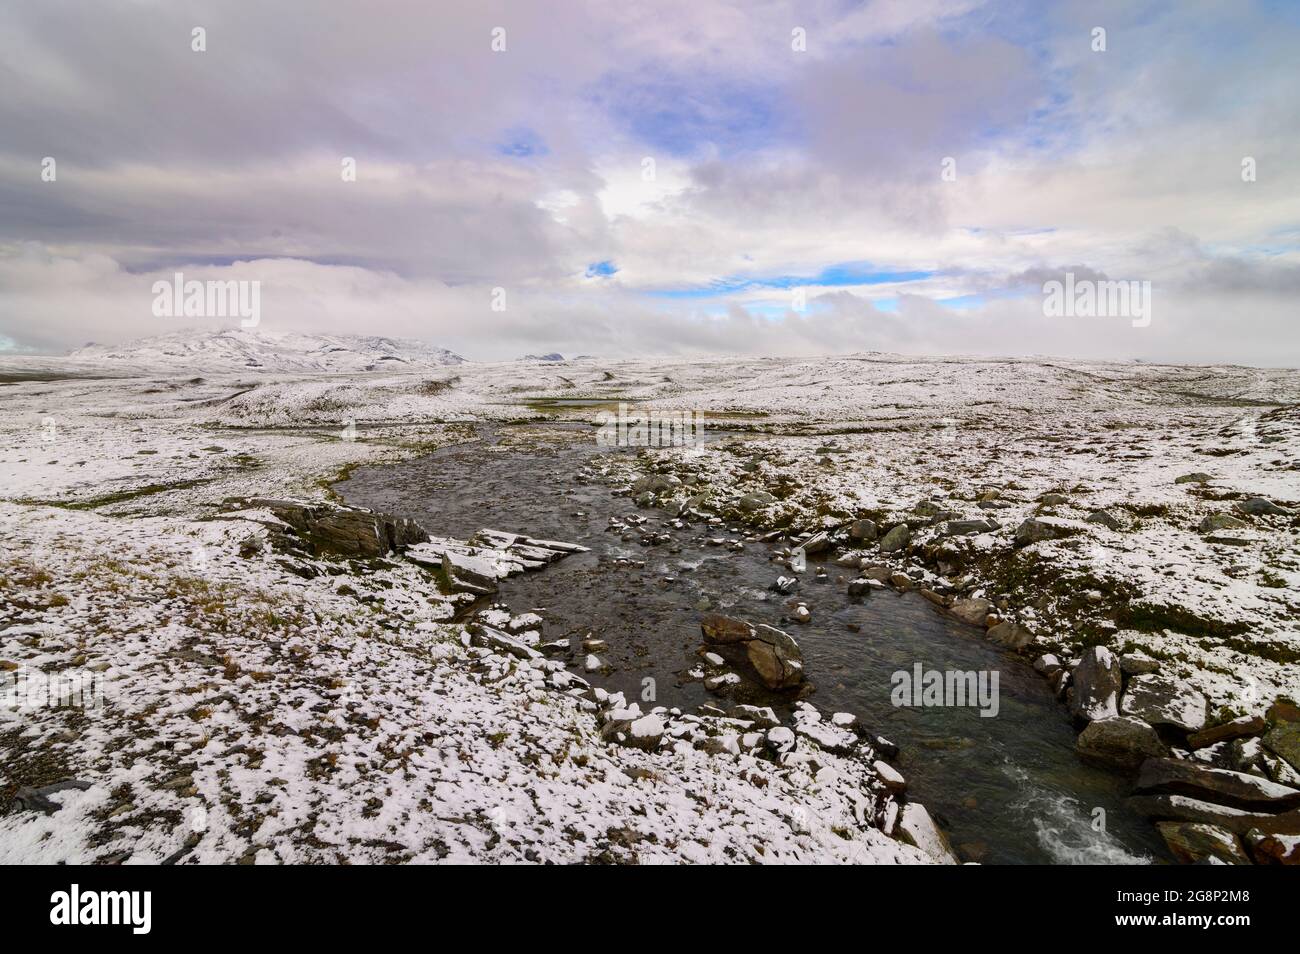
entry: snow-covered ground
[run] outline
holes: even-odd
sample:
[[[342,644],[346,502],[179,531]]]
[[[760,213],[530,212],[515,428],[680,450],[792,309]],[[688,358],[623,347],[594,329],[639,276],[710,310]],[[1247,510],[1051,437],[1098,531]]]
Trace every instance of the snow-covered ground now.
[[[883,555],[864,542],[862,553],[943,598],[989,598],[998,619],[1015,622],[1035,638],[1023,651],[1076,657],[1088,644],[1145,652],[1224,715],[1262,713],[1277,696],[1300,696],[1300,372],[859,354],[850,358],[470,364],[339,374],[176,365],[142,373],[131,353],[118,357],[0,359],[0,527],[0,664],[9,672],[91,680],[103,703],[92,708],[0,707],[0,861],[187,860],[926,861],[930,856],[898,839],[897,809],[865,742],[850,756],[831,753],[810,730],[791,735],[676,713],[631,713],[634,733],[663,733],[655,752],[601,739],[602,711],[617,705],[551,665],[477,644],[450,618],[459,601],[417,564],[395,558],[366,566],[288,557],[268,545],[265,523],[219,513],[226,498],[256,495],[330,502],[329,482],[356,464],[402,459],[473,437],[472,424],[562,417],[591,421],[623,400],[637,410],[702,411],[710,429],[762,435],[609,459],[601,476],[618,488],[653,472],[705,482],[715,505],[758,526],[808,533],[871,518],[881,529],[910,523],[910,545]],[[992,518],[997,528],[964,536],[943,535],[947,519]],[[1036,516],[1054,538],[1017,545],[1015,531]],[[58,811],[32,810],[32,791],[68,780],[78,785],[47,793]],[[1274,504],[1272,512],[1243,513],[1239,505],[1256,496]],[[1218,513],[1241,521],[1202,533],[1201,521]],[[925,822],[910,819],[911,840],[926,845]],[[731,507],[752,494],[771,494],[756,508]],[[1105,509],[1117,528],[1087,519]]]

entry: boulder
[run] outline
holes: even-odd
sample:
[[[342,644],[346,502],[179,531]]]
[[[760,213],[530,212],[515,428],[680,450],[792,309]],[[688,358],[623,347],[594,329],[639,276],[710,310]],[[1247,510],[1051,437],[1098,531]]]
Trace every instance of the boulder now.
[[[1200,763],[1167,758],[1151,758],[1143,763],[1134,787],[1135,794],[1176,794],[1245,810],[1277,812],[1300,807],[1300,790],[1281,785],[1254,775],[1206,766]]]
[[[1017,546],[1024,546],[1039,542],[1057,539],[1070,534],[1072,529],[1061,523],[1049,519],[1031,518],[1022,522],[1015,532],[1014,539]]]
[[[1107,509],[1099,509],[1092,512],[1086,519],[1087,522],[1102,525],[1114,531],[1119,531],[1123,529],[1124,525],[1123,521]]]
[[[1271,501],[1262,497],[1253,497],[1236,504],[1236,510],[1249,515],[1266,515],[1289,516],[1290,511],[1275,504]]]
[[[1216,859],[1227,864],[1251,864],[1237,835],[1226,829],[1198,822],[1157,822],[1157,828],[1175,858],[1186,864],[1202,863],[1210,859]]]
[[[701,621],[701,628],[706,642],[716,645],[731,646],[744,650],[747,659],[764,684],[772,689],[785,689],[800,685],[804,678],[802,654],[795,640],[784,632],[767,625],[752,626],[745,621],[717,614],[706,614]]]
[[[1147,758],[1168,756],[1169,750],[1152,727],[1139,719],[1119,716],[1089,723],[1076,739],[1076,749],[1081,757],[1127,770],[1137,769]]]
[[[1180,687],[1170,680],[1158,674],[1137,675],[1130,679],[1120,705],[1121,714],[1141,719],[1154,725],[1171,726],[1190,733],[1204,728],[1207,717],[1207,703],[1204,695],[1197,691]]]
[[[1194,472],[1180,476],[1175,479],[1175,484],[1195,483],[1199,484],[1203,484],[1207,483],[1213,479],[1211,475],[1203,472]]]
[[[706,642],[717,644],[727,644],[742,643],[754,638],[754,627],[745,621],[713,613],[704,615],[701,621],[701,629]]]
[[[849,535],[852,539],[862,541],[873,541],[877,539],[879,531],[876,523],[872,519],[863,518],[853,522],[849,529]]]
[[[1070,699],[1070,709],[1075,716],[1091,722],[1115,718],[1118,714],[1118,702],[1122,679],[1119,662],[1110,650],[1102,646],[1093,646],[1085,650],[1073,673],[1073,693]]]
[[[1159,668],[1159,661],[1153,658],[1140,653],[1128,653],[1120,656],[1120,664],[1122,672],[1126,675],[1141,675],[1156,672]]]
[[[1221,742],[1261,734],[1268,726],[1261,716],[1244,716],[1219,725],[1203,729],[1188,736],[1188,746],[1194,750],[1207,747]]]
[[[940,513],[943,509],[941,505],[930,499],[923,499],[916,504],[912,512],[920,516],[932,517]]]
[[[1246,528],[1250,524],[1229,514],[1220,513],[1208,515],[1202,519],[1198,526],[1199,533],[1207,533],[1225,530]]]
[[[494,563],[486,559],[448,550],[443,553],[440,568],[442,577],[448,588],[454,592],[466,592],[478,595],[489,595],[497,592],[497,575]]]
[[[992,607],[992,603],[986,599],[978,598],[958,598],[948,608],[950,613],[959,620],[971,625],[982,626]]]
[[[1063,494],[1056,492],[1048,492],[1039,497],[1039,503],[1045,506],[1059,506],[1068,503],[1068,498]]]
[[[363,559],[382,557],[391,551],[427,541],[429,536],[419,524],[412,520],[362,508],[341,507],[297,501],[255,497],[251,498],[229,498],[225,503],[230,509],[266,509],[290,528],[301,546],[315,555],[332,555]]]
[[[945,864],[958,864],[959,862],[946,836],[934,822],[925,807],[918,803],[910,802],[903,806],[896,830],[897,837],[906,843],[914,846],[938,862]]]
[[[880,552],[892,552],[902,549],[907,546],[910,541],[910,528],[905,524],[897,524],[880,541],[879,546]]]

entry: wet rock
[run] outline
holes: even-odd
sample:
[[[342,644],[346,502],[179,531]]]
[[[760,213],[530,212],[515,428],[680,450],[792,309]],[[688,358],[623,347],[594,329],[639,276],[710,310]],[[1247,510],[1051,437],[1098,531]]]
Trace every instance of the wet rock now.
[[[757,631],[758,637],[746,644],[746,653],[750,663],[768,688],[777,690],[795,687],[804,681],[804,672],[801,652],[793,639],[786,634],[769,626],[758,626]]]
[[[978,598],[958,598],[949,607],[949,612],[959,620],[970,625],[982,626],[992,607],[992,603],[986,599]]]
[[[1220,513],[1208,515],[1202,519],[1198,526],[1198,532],[1207,533],[1235,529],[1240,529],[1248,527],[1248,523],[1229,514]]]
[[[706,641],[713,644],[743,648],[750,664],[765,684],[772,689],[784,689],[801,685],[804,675],[801,652],[794,639],[784,632],[767,625],[752,626],[747,622],[718,614],[708,614],[701,620],[701,628]],[[705,680],[706,688],[710,688],[709,680]]]
[[[1010,649],[1022,649],[1034,641],[1036,635],[1024,627],[1012,621],[1004,621],[990,628],[987,632],[988,638],[997,643]]]
[[[1266,515],[1289,516],[1291,511],[1277,505],[1264,497],[1253,497],[1236,504],[1236,509],[1243,513],[1251,515]]]
[[[938,862],[946,864],[958,864],[959,860],[955,854],[946,836],[934,822],[925,807],[918,803],[910,802],[902,807],[896,830],[898,838],[908,844],[913,845]]]
[[[1124,525],[1123,521],[1109,510],[1103,509],[1099,509],[1092,512],[1086,519],[1087,522],[1102,525],[1114,531],[1119,531],[1123,529]]]
[[[851,580],[848,586],[848,595],[851,597],[860,597],[866,595],[873,588],[872,581],[862,578]]]
[[[905,524],[897,524],[880,540],[879,547],[880,551],[886,553],[901,550],[910,543],[910,528]]]
[[[1263,732],[1267,726],[1266,721],[1260,716],[1244,716],[1219,725],[1203,729],[1188,736],[1187,742],[1192,751],[1227,741],[1257,735]]]
[[[1139,719],[1123,716],[1118,716],[1089,723],[1076,739],[1076,749],[1082,757],[1122,769],[1129,770],[1137,769],[1147,758],[1168,756],[1169,749],[1159,738],[1153,727]]]
[[[1251,864],[1237,835],[1226,829],[1207,824],[1186,822],[1158,822],[1156,826],[1175,858],[1186,864],[1200,863],[1213,858],[1228,864]]]
[[[873,541],[877,539],[879,532],[877,525],[873,520],[864,518],[855,521],[849,528],[849,535],[852,539],[860,541]]]
[[[1277,812],[1300,807],[1300,790],[1272,782],[1254,775],[1206,766],[1201,763],[1167,758],[1152,758],[1143,763],[1134,787],[1135,795],[1176,794],[1245,810]]]
[[[1119,662],[1110,650],[1101,646],[1093,646],[1086,649],[1073,672],[1073,693],[1070,699],[1070,709],[1076,717],[1092,721],[1112,719],[1118,715],[1118,700],[1122,679]]]
[[[1207,705],[1205,697],[1197,691],[1180,687],[1176,683],[1157,674],[1137,675],[1130,680],[1121,702],[1120,710],[1123,715],[1141,719],[1151,724],[1171,726],[1187,732],[1195,732],[1205,727],[1207,713]]]
[[[724,645],[747,642],[755,637],[754,627],[745,621],[719,614],[706,614],[701,621],[702,634],[707,642]]]
[[[824,532],[819,532],[810,537],[799,545],[806,555],[811,555],[822,552],[830,547],[829,535]]]

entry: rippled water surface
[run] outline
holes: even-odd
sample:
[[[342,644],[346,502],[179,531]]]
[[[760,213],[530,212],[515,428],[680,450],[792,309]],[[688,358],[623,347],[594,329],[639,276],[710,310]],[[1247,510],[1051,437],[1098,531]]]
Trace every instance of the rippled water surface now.
[[[798,639],[815,693],[808,699],[825,712],[849,711],[902,748],[896,765],[908,779],[909,791],[940,820],[963,858],[991,863],[1129,863],[1166,857],[1153,827],[1123,809],[1124,780],[1078,761],[1073,749],[1074,734],[1064,710],[1032,667],[992,646],[976,631],[939,614],[919,596],[878,590],[859,600],[846,596],[851,572],[829,564],[827,582],[815,582],[811,564],[798,593],[814,612],[807,626],[784,620],[787,599],[768,590],[778,573],[769,544],[747,543],[740,553],[709,543],[712,538],[740,539],[743,534],[697,524],[675,530],[664,510],[641,510],[600,483],[580,484],[575,477],[588,455],[605,452],[582,430],[560,444],[530,442],[523,447],[490,439],[443,450],[404,464],[360,469],[336,488],[349,503],[413,516],[433,533],[463,538],[484,527],[580,543],[592,551],[505,582],[499,598],[517,613],[536,608],[546,620],[546,639],[591,633],[609,643],[601,658],[611,668],[595,681],[638,700],[645,677],[655,679],[658,704],[689,708],[719,699],[686,673],[700,664],[700,617],[708,609],[778,626]],[[891,675],[919,663],[926,669],[998,671],[1000,693],[997,717],[982,717],[975,707],[895,707],[891,702]],[[647,547],[607,530],[609,518],[639,515],[651,518],[642,529],[672,532],[672,542]],[[753,688],[744,699],[781,707],[789,700]],[[646,561],[642,568],[618,560]]]

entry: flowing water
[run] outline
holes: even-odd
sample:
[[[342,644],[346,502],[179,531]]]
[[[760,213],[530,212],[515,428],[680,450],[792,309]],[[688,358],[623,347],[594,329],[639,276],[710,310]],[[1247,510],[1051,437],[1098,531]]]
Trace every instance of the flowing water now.
[[[699,619],[707,609],[782,628],[798,640],[815,693],[808,699],[824,712],[848,711],[902,749],[895,764],[908,780],[908,791],[939,819],[963,858],[990,863],[1130,863],[1167,858],[1153,826],[1122,807],[1126,786],[1122,778],[1080,762],[1073,750],[1074,734],[1065,711],[1033,668],[985,641],[981,633],[940,614],[920,596],[878,589],[859,599],[846,595],[851,571],[828,565],[826,582],[815,582],[812,559],[797,595],[814,613],[806,626],[785,620],[788,598],[769,590],[779,571],[772,545],[750,542],[739,553],[708,541],[744,535],[698,523],[676,530],[667,511],[641,510],[600,483],[580,483],[575,476],[591,454],[624,452],[598,448],[590,430],[580,429],[555,440],[497,441],[494,435],[401,464],[358,469],[336,488],[348,503],[415,517],[433,533],[464,539],[483,527],[579,543],[591,551],[503,583],[499,599],[517,613],[535,609],[545,618],[544,639],[595,635],[609,644],[598,656],[610,669],[595,676],[595,683],[639,701],[647,678],[655,680],[656,704],[686,708],[721,701],[687,673],[701,665]],[[912,672],[919,662],[923,669],[998,672],[997,716],[983,717],[977,707],[896,707],[891,699],[895,672]],[[789,698],[748,686],[734,699],[788,710]],[[630,540],[607,529],[611,515],[624,519],[639,514],[650,519]],[[672,541],[643,547],[642,531],[671,532]],[[581,653],[570,667],[581,673]]]

